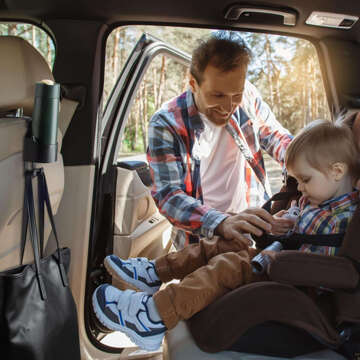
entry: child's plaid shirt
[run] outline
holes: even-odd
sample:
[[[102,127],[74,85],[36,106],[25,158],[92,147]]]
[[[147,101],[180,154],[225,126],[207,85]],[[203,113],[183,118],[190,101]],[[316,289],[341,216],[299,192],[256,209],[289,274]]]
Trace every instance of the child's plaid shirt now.
[[[345,233],[346,230],[355,210],[359,203],[359,190],[354,191],[326,201],[317,206],[313,206],[309,204],[306,198],[302,197],[299,202],[301,212],[295,224],[294,231],[295,233],[308,234],[328,234]],[[307,244],[305,244],[300,247],[299,251],[309,252],[327,255],[336,255],[339,248],[326,246],[318,246]]]
[[[188,91],[164,104],[160,110],[154,114],[150,122],[148,135],[149,143],[147,154],[153,181],[152,195],[161,213],[177,228],[185,231],[179,231],[174,241],[176,248],[181,248],[188,244],[190,234],[209,238],[213,236],[215,228],[229,215],[209,207],[201,202],[202,194],[201,185],[199,181],[197,188],[193,189],[194,159],[192,150],[195,139],[199,137],[204,126],[194,102],[192,92]],[[276,160],[283,165],[285,151],[292,138],[288,131],[281,126],[276,120],[268,105],[262,101],[260,94],[252,84],[246,81],[241,105],[231,118],[226,128],[238,146],[245,145],[245,149],[251,156],[253,160],[252,168],[247,162],[244,170],[245,174],[244,195],[249,206],[261,206],[270,196],[270,189],[264,166],[264,162],[261,149],[265,150]]]

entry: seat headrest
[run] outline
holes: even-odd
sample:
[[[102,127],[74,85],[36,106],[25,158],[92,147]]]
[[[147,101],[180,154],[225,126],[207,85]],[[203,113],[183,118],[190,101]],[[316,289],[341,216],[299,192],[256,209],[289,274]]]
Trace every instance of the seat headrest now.
[[[35,87],[35,83],[45,79],[54,80],[51,70],[42,55],[26,41],[18,37],[12,36],[0,36],[0,77],[1,81],[0,94],[0,112],[22,108],[24,109],[24,115],[31,115],[33,108]]]

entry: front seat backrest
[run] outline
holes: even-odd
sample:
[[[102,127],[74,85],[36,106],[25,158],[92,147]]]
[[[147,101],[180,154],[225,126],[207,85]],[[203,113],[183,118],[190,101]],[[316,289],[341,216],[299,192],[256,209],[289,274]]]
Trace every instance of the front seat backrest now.
[[[19,265],[19,248],[21,236],[21,228],[24,186],[23,142],[27,127],[27,120],[23,117],[13,117],[14,110],[22,108],[26,116],[32,116],[34,99],[35,83],[45,79],[53,80],[53,76],[49,67],[41,54],[23,39],[12,36],[0,36],[0,78],[2,82],[0,89],[0,271],[15,266]],[[40,164],[39,167],[43,167],[47,178],[51,203],[54,214],[57,212],[64,189],[64,171],[62,157],[59,153],[56,163]],[[47,216],[45,219],[44,240],[45,246],[51,230]],[[26,248],[24,262],[28,262],[32,260],[31,248]],[[58,137],[58,149],[61,149],[61,133]],[[36,187],[34,187],[36,199]]]

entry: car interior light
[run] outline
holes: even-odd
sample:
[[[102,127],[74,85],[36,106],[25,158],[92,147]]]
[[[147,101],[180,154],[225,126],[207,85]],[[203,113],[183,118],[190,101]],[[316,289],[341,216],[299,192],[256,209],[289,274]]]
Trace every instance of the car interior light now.
[[[342,29],[349,29],[356,23],[359,18],[358,16],[340,14],[324,12],[315,11],[311,13],[311,14],[306,21],[306,24],[311,25],[323,27],[328,27]]]

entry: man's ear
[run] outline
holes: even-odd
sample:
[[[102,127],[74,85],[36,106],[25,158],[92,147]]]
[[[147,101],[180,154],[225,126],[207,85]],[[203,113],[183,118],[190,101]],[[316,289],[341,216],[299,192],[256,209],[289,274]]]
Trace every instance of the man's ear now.
[[[195,93],[197,92],[197,87],[198,85],[196,80],[192,74],[190,74],[189,77],[189,85],[191,89],[192,92]]]
[[[340,181],[347,172],[348,171],[348,167],[345,163],[341,162],[336,162],[331,165],[331,169],[330,170],[332,176],[335,181]]]

